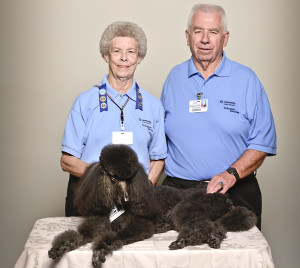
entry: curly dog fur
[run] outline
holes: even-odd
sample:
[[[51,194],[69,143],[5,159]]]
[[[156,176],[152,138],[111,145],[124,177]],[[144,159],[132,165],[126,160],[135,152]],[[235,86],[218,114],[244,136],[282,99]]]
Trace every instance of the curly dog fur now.
[[[206,243],[213,248],[219,248],[228,231],[245,231],[256,225],[256,217],[254,213],[243,207],[234,207],[226,195],[220,194],[206,194],[198,188],[181,190],[166,186],[153,187],[149,182],[148,178],[135,153],[130,147],[123,145],[108,145],[101,151],[100,162],[92,164],[88,169],[77,192],[77,201],[81,214],[86,216],[85,221],[76,230],[69,230],[56,236],[48,253],[50,258],[57,259],[66,252],[73,250],[89,242],[93,242],[93,253],[92,262],[94,267],[100,267],[105,261],[105,256],[119,249],[124,245],[149,238],[154,234],[168,231],[172,229],[178,232],[177,240],[168,245],[171,250],[179,249],[184,247]],[[114,207],[123,208],[125,212],[114,220],[110,220],[110,214]]]

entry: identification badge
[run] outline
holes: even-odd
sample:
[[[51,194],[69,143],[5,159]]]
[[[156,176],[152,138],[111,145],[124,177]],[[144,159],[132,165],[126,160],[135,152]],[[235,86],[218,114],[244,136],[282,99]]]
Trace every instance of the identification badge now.
[[[123,209],[117,210],[119,209],[115,206],[110,213],[109,220],[110,218],[110,222],[112,222],[120,216],[126,211]]]
[[[112,144],[119,144],[132,145],[133,143],[133,132],[127,132],[121,131],[123,132],[112,132]]]
[[[208,99],[203,99],[199,100],[193,100],[189,102],[189,111],[190,113],[207,112],[208,110]]]

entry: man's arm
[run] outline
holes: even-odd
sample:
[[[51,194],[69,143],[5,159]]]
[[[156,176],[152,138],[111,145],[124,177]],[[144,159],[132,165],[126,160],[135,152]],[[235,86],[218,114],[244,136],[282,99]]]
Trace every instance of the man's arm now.
[[[151,181],[153,185],[156,185],[159,178],[163,171],[164,165],[164,160],[150,160],[150,168],[148,176],[148,179]]]
[[[61,158],[61,162],[60,160],[62,170],[71,174],[79,178],[82,178],[87,168],[90,164],[84,162],[76,157],[69,154],[63,152]]]
[[[264,160],[267,154],[260,151],[249,149],[244,152],[244,153],[236,162],[230,165],[236,169],[239,175],[240,179],[244,178],[255,171],[259,167],[260,167]],[[236,179],[234,175],[230,174],[226,171],[225,171],[220,174],[214,175],[208,185],[207,189],[207,193],[212,193],[217,192],[220,188],[220,182],[223,182],[223,190],[219,193],[225,193],[236,183]]]

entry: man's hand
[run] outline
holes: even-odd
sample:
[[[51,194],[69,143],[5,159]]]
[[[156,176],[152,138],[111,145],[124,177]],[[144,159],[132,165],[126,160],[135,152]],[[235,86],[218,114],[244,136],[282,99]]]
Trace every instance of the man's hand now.
[[[264,152],[259,151],[250,149],[247,149],[241,157],[234,163],[231,166],[235,168],[239,175],[240,179],[244,178],[256,170],[263,162],[267,154]],[[207,187],[207,193],[214,193],[218,191],[221,193],[225,193],[236,183],[236,179],[234,175],[230,174],[226,171],[225,171],[220,174],[213,176]],[[221,189],[223,185],[223,189]]]
[[[223,194],[227,192],[235,183],[236,181],[236,177],[235,179],[234,175],[230,174],[226,171],[223,172],[223,173],[216,175],[214,175],[208,184],[207,189],[207,193],[215,193],[219,191]]]

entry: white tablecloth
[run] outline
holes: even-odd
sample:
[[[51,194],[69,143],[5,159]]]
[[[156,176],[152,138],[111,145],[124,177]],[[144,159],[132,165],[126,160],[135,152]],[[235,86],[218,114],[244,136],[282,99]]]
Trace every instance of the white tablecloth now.
[[[168,247],[171,242],[176,240],[177,232],[173,231],[169,231],[165,233],[156,234],[151,238],[125,246],[106,258],[103,268],[151,268],[155,267],[164,268],[194,268],[198,267],[229,268],[274,268],[270,247],[260,231],[255,227],[246,232],[231,232],[227,233],[227,238],[223,241],[220,249],[212,249],[206,244],[198,246],[191,246],[178,250],[169,250]],[[16,263],[15,268],[27,267],[29,268],[44,267],[58,268],[75,267],[81,268],[88,267],[92,267],[91,261],[92,257],[91,243],[83,246],[76,250],[66,253],[59,261],[54,261],[48,257],[48,251],[51,247],[51,242],[55,236],[65,230],[74,229],[81,223],[83,219],[79,217],[57,217],[37,220],[25,245],[24,250]]]

